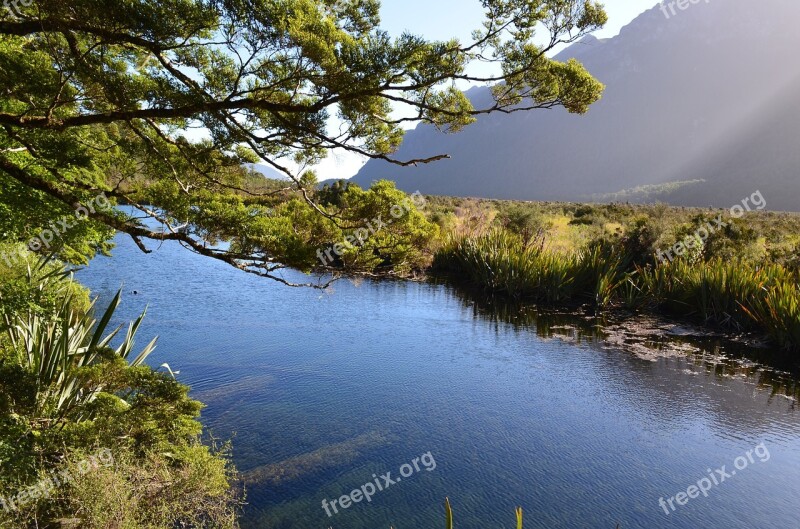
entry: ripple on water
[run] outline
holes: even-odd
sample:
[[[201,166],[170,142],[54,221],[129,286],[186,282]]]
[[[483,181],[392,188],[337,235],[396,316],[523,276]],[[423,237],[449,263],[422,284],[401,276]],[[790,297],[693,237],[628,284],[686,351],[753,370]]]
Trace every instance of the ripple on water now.
[[[122,284],[141,295],[126,296],[120,315],[130,319],[150,304],[142,335],[162,335],[153,365],[168,362],[193,389],[193,396],[208,403],[202,418],[218,436],[233,436],[235,460],[252,484],[245,526],[354,529],[368,527],[430,527],[442,523],[442,498],[451,497],[460,529],[512,526],[514,506],[523,505],[531,527],[644,527],[653,528],[724,527],[728,529],[796,526],[796,498],[800,496],[800,432],[793,379],[736,359],[738,353],[713,337],[697,337],[694,330],[613,323],[600,330],[589,317],[489,313],[444,287],[409,283],[339,282],[333,294],[284,288],[166,245],[144,257],[123,237],[112,260],[98,258],[78,277],[106,298]],[[727,465],[762,441],[770,448],[771,460],[753,465],[726,485],[668,517],[658,507],[658,498],[672,496],[704,476],[707,468]],[[320,507],[323,498],[334,499],[429,451],[436,460],[436,470],[419,473],[329,520]]]

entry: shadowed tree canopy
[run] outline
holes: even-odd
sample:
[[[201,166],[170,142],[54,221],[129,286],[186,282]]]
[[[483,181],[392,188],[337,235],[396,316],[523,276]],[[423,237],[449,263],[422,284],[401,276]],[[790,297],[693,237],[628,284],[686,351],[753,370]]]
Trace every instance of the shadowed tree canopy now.
[[[0,14],[0,229],[3,238],[25,241],[45,226],[102,193],[117,202],[130,204],[141,213],[133,217],[112,209],[92,211],[72,249],[87,256],[106,247],[111,229],[129,234],[145,252],[149,241],[175,240],[191,250],[257,274],[280,279],[275,272],[285,265],[309,270],[314,266],[313,251],[298,252],[296,247],[325,243],[313,237],[340,229],[354,229],[355,214],[316,199],[316,179],[306,169],[337,148],[399,164],[429,163],[447,155],[421,160],[398,160],[392,155],[402,140],[404,122],[426,122],[452,133],[469,124],[478,114],[561,107],[580,114],[601,96],[603,87],[578,62],[554,62],[546,54],[559,44],[574,42],[607,22],[602,6],[591,0],[480,0],[487,16],[471,42],[433,42],[409,33],[393,38],[380,28],[379,0],[22,0],[7,3]],[[458,83],[491,83],[495,100],[488,108],[475,108],[457,87]],[[243,163],[264,162],[288,176],[285,188],[272,187],[243,168]],[[495,63],[497,75],[470,74],[472,62]],[[383,203],[391,208],[391,190],[382,188]],[[163,222],[164,229],[152,229],[147,217]]]

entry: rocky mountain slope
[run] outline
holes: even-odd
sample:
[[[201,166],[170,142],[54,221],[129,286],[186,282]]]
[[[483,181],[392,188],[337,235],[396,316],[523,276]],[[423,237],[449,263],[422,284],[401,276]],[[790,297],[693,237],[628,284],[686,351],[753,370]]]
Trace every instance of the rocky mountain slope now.
[[[662,200],[673,204],[728,207],[760,189],[772,210],[800,210],[800,62],[797,57],[800,35],[795,26],[800,17],[800,4],[795,0],[715,0],[691,5],[668,18],[658,6],[642,14],[612,39],[588,38],[561,53],[557,58],[577,57],[607,88],[603,98],[583,116],[571,115],[561,109],[485,117],[459,134],[445,135],[424,124],[409,132],[397,155],[401,159],[447,153],[453,158],[425,166],[403,168],[371,160],[353,180],[363,186],[377,179],[394,179],[402,189],[430,194],[533,200],[601,201],[622,198],[632,201]],[[467,93],[478,104],[490,96],[487,88],[477,87]]]

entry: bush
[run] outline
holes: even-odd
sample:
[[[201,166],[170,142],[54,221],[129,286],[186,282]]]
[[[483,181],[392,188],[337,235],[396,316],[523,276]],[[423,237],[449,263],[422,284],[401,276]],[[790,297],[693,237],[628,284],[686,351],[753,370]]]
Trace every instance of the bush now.
[[[69,279],[69,274],[57,263],[44,260],[30,252],[22,244],[0,243],[0,328],[4,323],[6,317],[31,312],[42,314],[53,312],[67,298],[71,300],[72,307],[78,312],[87,312],[90,304],[89,291],[77,283]]]
[[[234,528],[240,502],[232,485],[236,475],[226,451],[204,445],[199,438],[203,429],[198,419],[202,404],[189,398],[187,388],[168,374],[157,372],[142,363],[151,347],[147,346],[137,357],[130,348],[141,318],[132,324],[122,343],[112,350],[105,329],[119,301],[117,296],[98,324],[85,312],[76,312],[69,298],[62,298],[58,310],[48,312],[48,306],[12,315],[8,341],[0,347],[0,495],[18,509],[0,512],[0,527],[12,529],[58,526],[96,528],[162,528],[167,527]],[[56,273],[43,280],[33,273],[30,291],[41,290],[46,300],[63,296],[64,273]],[[96,465],[98,450],[110,455],[114,465]],[[53,486],[52,474],[72,476]]]

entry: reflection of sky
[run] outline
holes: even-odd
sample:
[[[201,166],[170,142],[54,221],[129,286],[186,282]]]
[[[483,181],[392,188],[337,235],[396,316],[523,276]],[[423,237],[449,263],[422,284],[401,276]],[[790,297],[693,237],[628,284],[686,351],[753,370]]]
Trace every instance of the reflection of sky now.
[[[326,449],[343,450],[361,436],[378,434],[388,440],[345,453],[340,462],[321,461],[304,476],[279,487],[251,487],[248,511],[270,527],[334,527],[345,529],[372,527],[431,527],[441,523],[441,501],[448,495],[457,507],[460,528],[510,527],[514,506],[522,505],[531,518],[528,527],[630,527],[667,528],[724,527],[730,529],[792,526],[800,486],[800,421],[790,400],[757,388],[753,378],[718,376],[680,358],[650,362],[588,342],[577,344],[539,338],[534,330],[482,318],[448,289],[415,283],[336,283],[333,294],[283,287],[165,244],[146,256],[123,237],[113,259],[98,258],[78,278],[106,298],[122,283],[141,294],[124,298],[119,316],[132,319],[148,303],[150,308],[139,338],[142,342],[155,333],[162,337],[151,364],[166,362],[207,401],[204,419],[223,439],[234,435],[234,453],[241,470],[288,461]],[[350,509],[331,523],[319,508],[322,498],[335,498],[367,482],[372,473],[389,471],[430,450],[440,466],[382,494],[371,505]],[[765,440],[774,459],[754,465],[706,499],[692,503],[675,516],[667,517],[658,509],[658,497],[672,496],[704,476],[706,468],[724,466]]]

